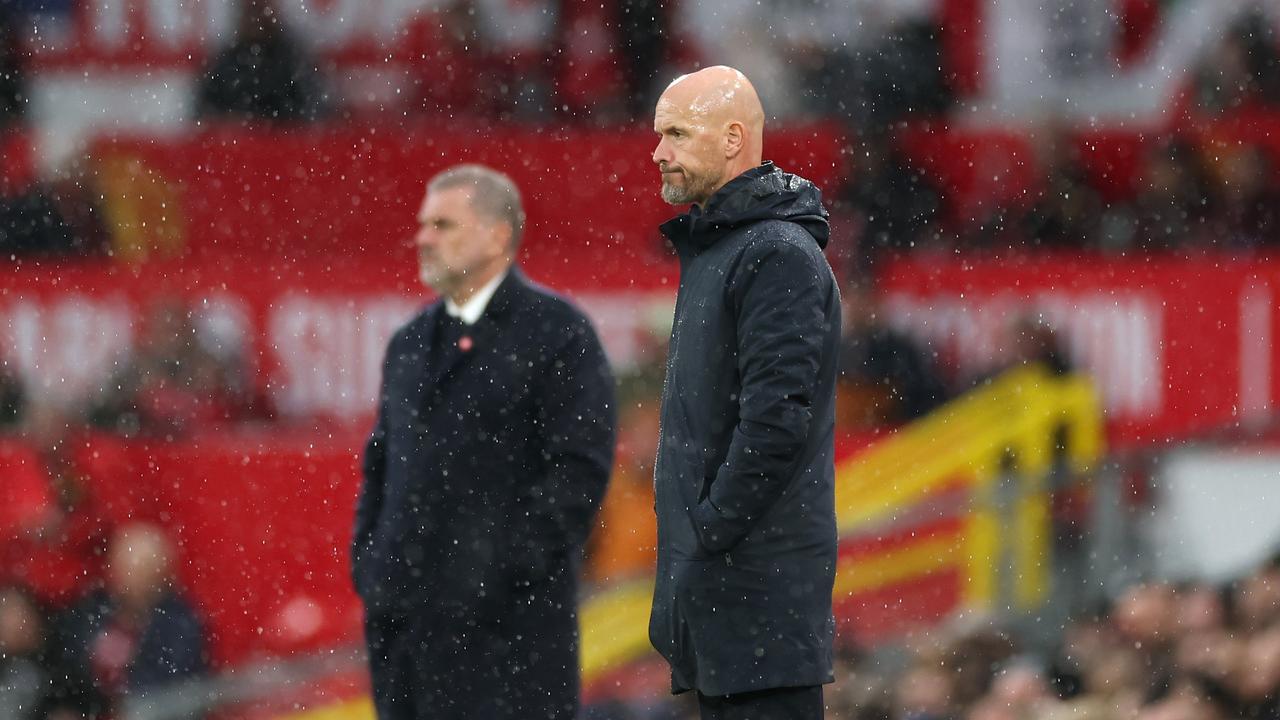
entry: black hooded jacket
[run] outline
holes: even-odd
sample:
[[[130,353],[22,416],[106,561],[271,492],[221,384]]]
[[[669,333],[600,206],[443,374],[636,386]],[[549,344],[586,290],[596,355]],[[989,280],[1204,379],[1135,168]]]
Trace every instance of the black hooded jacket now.
[[[706,204],[661,226],[680,254],[681,272],[661,415],[662,425],[655,475],[658,528],[658,573],[650,625],[650,640],[671,664],[674,693],[692,689],[714,696],[830,682],[833,627],[831,596],[836,558],[834,502],[834,398],[840,330],[840,302],[836,280],[822,252],[828,238],[828,225],[817,187],[766,162],[727,183]]]

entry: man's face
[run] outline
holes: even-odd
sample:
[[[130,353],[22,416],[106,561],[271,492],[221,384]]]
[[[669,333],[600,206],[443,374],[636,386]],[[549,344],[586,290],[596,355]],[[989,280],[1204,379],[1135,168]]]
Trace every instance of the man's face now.
[[[722,148],[720,128],[711,126],[707,113],[698,113],[692,106],[697,103],[684,103],[665,94],[656,105],[654,130],[661,136],[652,158],[662,174],[662,198],[672,205],[691,203],[704,204],[721,184],[727,162]]]
[[[114,537],[107,551],[108,561],[106,583],[109,590],[115,597],[127,603],[141,606],[164,590],[169,572],[169,561],[168,550],[157,536],[139,532],[135,533],[125,530]]]
[[[471,201],[471,189],[464,187],[454,187],[428,193],[418,213],[418,228],[414,240],[418,255],[420,281],[441,294],[451,294],[464,285],[471,276],[484,270],[506,253],[511,236],[506,224],[489,220],[476,212]]]

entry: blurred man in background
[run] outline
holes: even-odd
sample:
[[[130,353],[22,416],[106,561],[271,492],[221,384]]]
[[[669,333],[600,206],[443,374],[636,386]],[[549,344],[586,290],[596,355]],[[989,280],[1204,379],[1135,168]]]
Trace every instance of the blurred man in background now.
[[[923,416],[947,399],[946,388],[927,352],[911,338],[888,324],[885,311],[875,292],[864,281],[846,283],[842,295],[843,334],[840,355],[840,397],[838,416],[842,429],[863,431],[886,426],[897,426]]]
[[[119,528],[111,537],[107,551],[106,588],[90,596],[63,621],[63,646],[70,674],[69,695],[86,714],[118,712],[125,697],[148,693],[171,687],[174,683],[195,678],[207,671],[208,657],[203,624],[174,581],[174,549],[172,541],[160,528],[139,522]]]
[[[578,703],[577,570],[579,557],[611,468],[615,428],[613,379],[601,346],[586,316],[571,303],[528,281],[513,264],[525,219],[519,192],[509,177],[485,167],[464,164],[433,177],[418,216],[419,277],[441,297],[394,334],[387,350],[378,418],[366,448],[353,547],[354,581],[364,603],[375,704],[380,718],[574,718]]]
[[[322,113],[324,102],[322,83],[315,64],[302,47],[287,31],[272,0],[247,0],[241,4],[236,35],[233,42],[216,55],[205,72],[198,90],[197,109],[200,116],[245,121],[295,122],[315,119]]]
[[[670,347],[655,478],[658,522],[658,569],[650,629],[651,642],[671,663],[673,692],[697,690],[702,718],[757,720],[823,717],[822,684],[832,682],[832,594],[836,556],[833,445],[837,351],[840,339],[840,295],[822,250],[830,234],[820,193],[812,183],[761,161],[764,113],[751,82],[736,69],[713,67],[676,79],[658,101],[654,126],[661,139],[652,157],[662,173],[662,198],[672,204],[693,203],[693,209],[661,226],[680,254],[681,276]]]
[[[46,658],[46,633],[45,620],[35,602],[25,591],[15,586],[0,586],[0,717],[15,720],[31,720],[47,717],[53,708],[55,685],[52,669]]]

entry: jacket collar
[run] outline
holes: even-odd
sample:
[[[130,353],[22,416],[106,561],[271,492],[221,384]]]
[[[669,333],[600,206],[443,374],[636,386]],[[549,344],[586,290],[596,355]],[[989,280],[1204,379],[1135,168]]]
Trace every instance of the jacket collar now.
[[[501,273],[496,274],[479,289],[464,303],[460,305],[456,304],[451,298],[445,297],[445,311],[450,315],[458,318],[468,325],[473,324],[482,316],[497,289],[505,278],[508,270],[504,269]]]
[[[742,190],[759,179],[778,170],[772,161],[765,161],[760,165],[749,170],[732,179],[713,194],[705,204],[705,208],[693,205],[688,212],[671,219],[661,225],[660,230],[676,247],[678,251],[687,250],[698,252],[712,245],[734,228],[729,222],[729,216],[723,212],[725,204]]]
[[[494,291],[479,319],[497,320],[506,316],[518,305],[519,297],[529,285],[517,265],[513,264],[508,269],[505,276]],[[439,321],[440,314],[446,313],[444,296],[439,296],[426,308],[429,318],[428,328],[433,328]]]

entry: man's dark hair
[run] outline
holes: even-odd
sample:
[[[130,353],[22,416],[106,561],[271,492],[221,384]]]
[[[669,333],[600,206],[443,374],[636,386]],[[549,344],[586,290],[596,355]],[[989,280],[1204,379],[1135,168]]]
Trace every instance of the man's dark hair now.
[[[446,169],[433,177],[427,184],[428,193],[461,187],[471,189],[471,206],[479,213],[490,219],[507,223],[512,229],[511,248],[519,247],[525,222],[525,215],[519,190],[510,177],[494,169],[476,164],[463,164]]]

